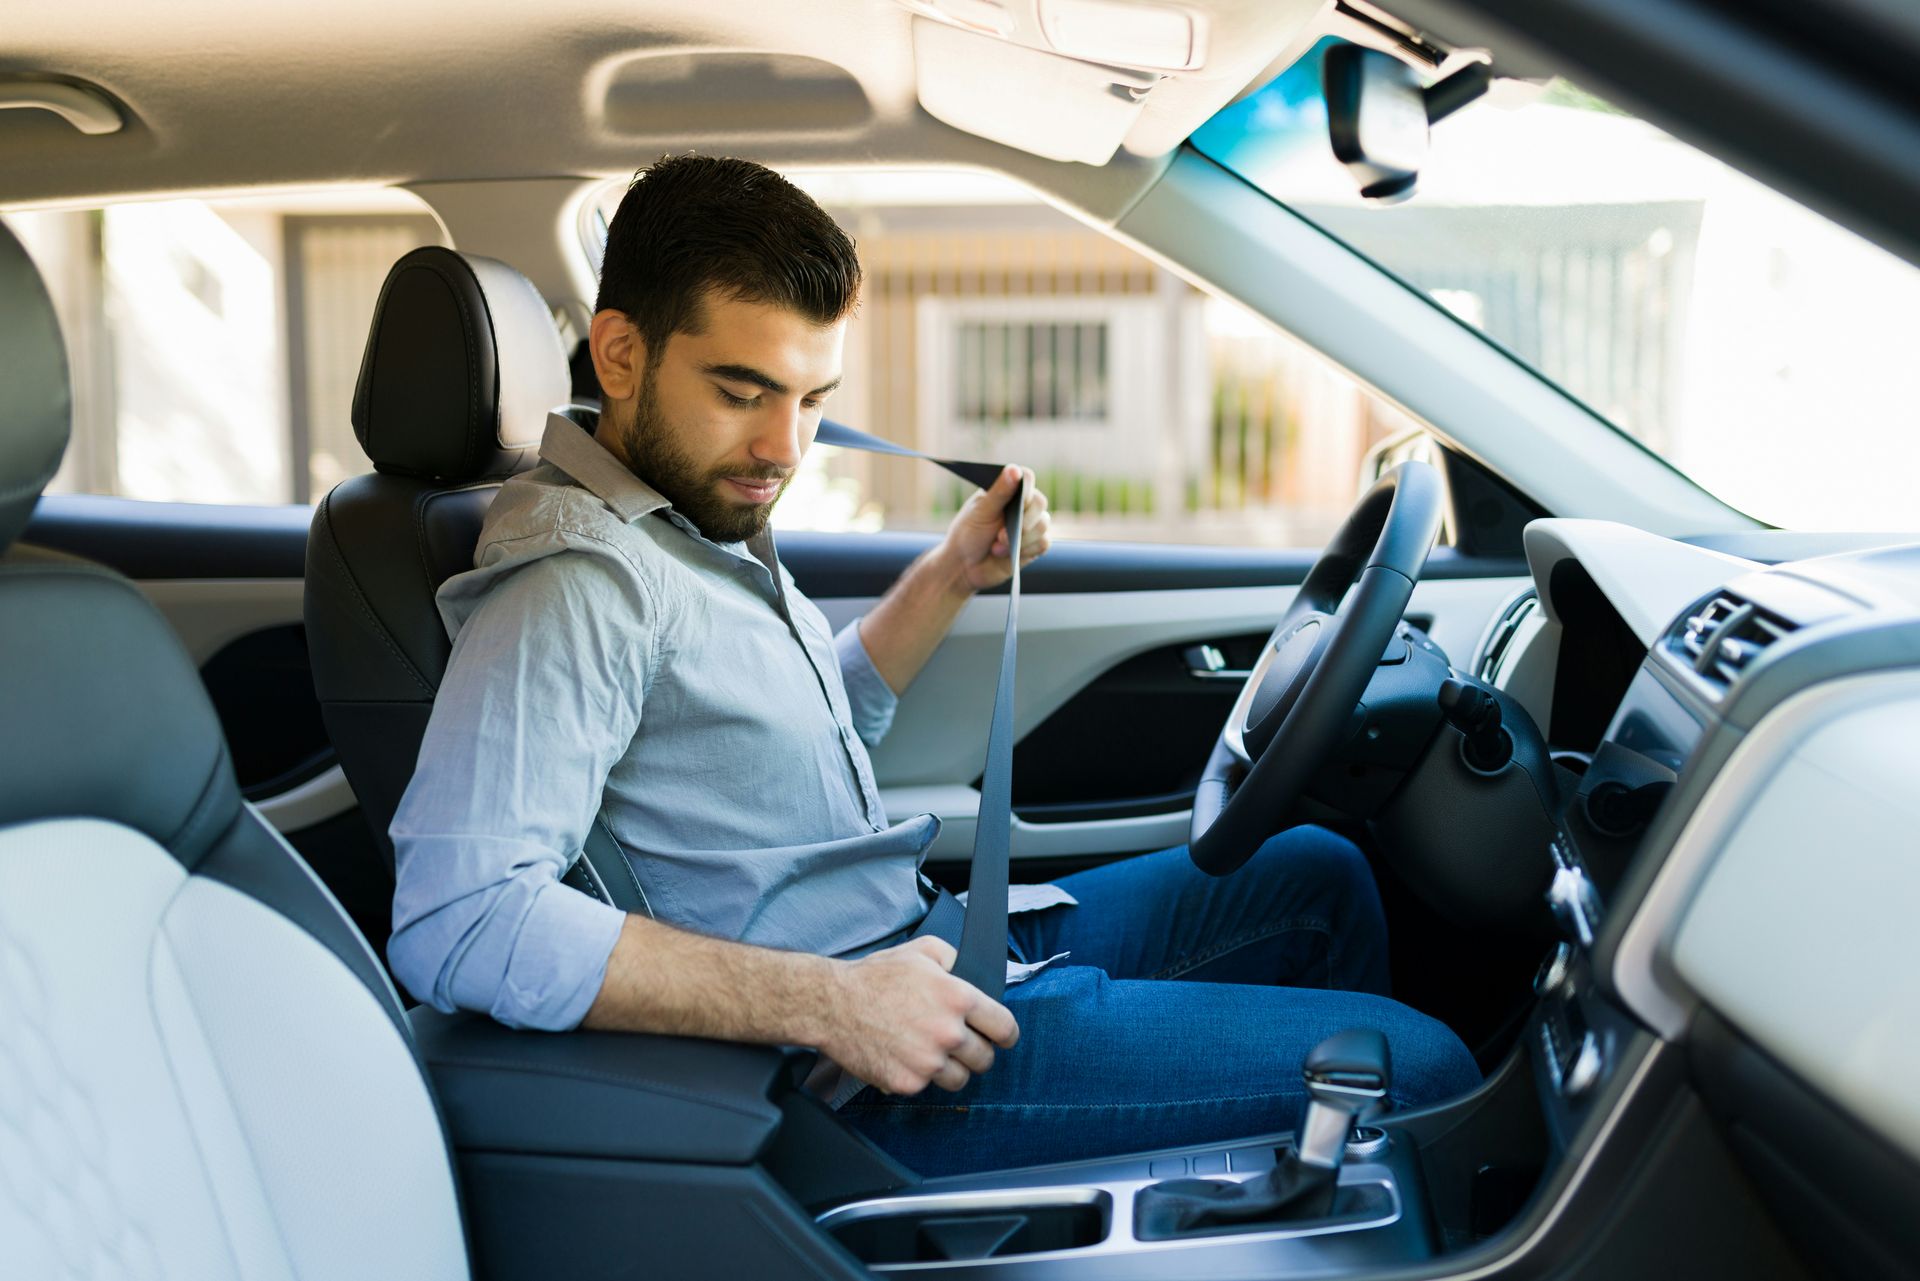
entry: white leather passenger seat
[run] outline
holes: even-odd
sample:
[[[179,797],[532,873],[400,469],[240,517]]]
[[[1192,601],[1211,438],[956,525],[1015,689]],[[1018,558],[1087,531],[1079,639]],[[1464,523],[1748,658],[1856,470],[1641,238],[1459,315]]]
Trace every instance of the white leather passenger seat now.
[[[159,614],[128,581],[84,560],[12,545],[65,447],[70,402],[57,322],[37,274],[11,232],[0,233],[0,1278],[359,1279],[389,1277],[420,1281],[467,1276],[468,1263],[449,1151],[398,1000],[364,941],[304,864],[239,796],[219,725],[192,664]]]

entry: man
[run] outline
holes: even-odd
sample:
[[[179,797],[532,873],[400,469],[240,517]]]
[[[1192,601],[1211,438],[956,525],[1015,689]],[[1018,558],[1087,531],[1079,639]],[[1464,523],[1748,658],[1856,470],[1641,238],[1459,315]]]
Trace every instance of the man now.
[[[1281,834],[1231,879],[1212,881],[1175,849],[1080,874],[1031,893],[1010,934],[1015,978],[1003,1006],[949,973],[954,950],[934,937],[911,938],[930,902],[916,869],[938,826],[930,815],[889,826],[867,758],[906,689],[972,594],[1011,576],[1001,518],[1020,473],[969,499],[937,546],[914,562],[873,610],[835,635],[779,563],[767,522],[839,382],[846,324],[861,277],[852,243],[806,194],[757,164],[691,156],[663,160],[637,177],[614,219],[588,345],[605,400],[596,431],[552,422],[536,468],[506,483],[488,514],[472,570],[447,581],[438,600],[455,645],[413,778],[392,825],[398,879],[389,956],[403,983],[437,1008],[472,1007],[518,1027],[624,1029],[815,1046],[846,1074],[832,1098],[849,1121],[928,1175],[1226,1137],[1289,1127],[1300,1108],[1298,1066],[1307,1047],[1344,1026],[1378,1026],[1391,1038],[1400,1101],[1441,1098],[1478,1080],[1469,1056],[1447,1029],[1385,999],[1384,924],[1368,868],[1352,844],[1316,828]],[[596,823],[622,847],[648,914],[626,915],[557,881]],[[1045,552],[1049,517],[1029,472],[1022,557]]]

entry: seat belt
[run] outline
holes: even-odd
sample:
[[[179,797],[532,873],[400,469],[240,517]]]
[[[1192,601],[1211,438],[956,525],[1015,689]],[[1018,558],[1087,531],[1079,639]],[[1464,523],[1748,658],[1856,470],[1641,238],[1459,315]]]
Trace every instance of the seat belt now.
[[[969,887],[953,973],[997,1001],[1004,994],[1007,956],[1008,887],[1010,877],[1012,734],[1018,616],[1021,583],[1020,549],[1025,483],[1022,479],[1005,508],[1005,526],[1012,569],[1002,651],[992,711],[969,877]],[[982,489],[989,489],[1003,473],[1004,465],[935,458],[829,420],[822,420],[814,443],[928,460]],[[925,923],[928,932],[944,935],[941,927],[959,904],[937,902]]]
[[[1020,576],[1019,561],[1025,482],[1023,478],[1006,507],[1005,522],[1012,572],[1000,665],[991,719],[965,907],[943,889],[913,935],[932,934],[954,945],[958,954],[952,972],[997,1001],[1004,993],[1007,956],[1008,885],[1010,876],[1012,730]],[[625,857],[601,823],[595,822],[581,854],[562,877],[563,883],[629,912],[651,914],[644,902],[627,891],[636,878],[595,874],[603,863]],[[983,489],[990,488],[1004,471],[1003,465],[935,458],[829,420],[821,421],[814,443],[927,460]]]

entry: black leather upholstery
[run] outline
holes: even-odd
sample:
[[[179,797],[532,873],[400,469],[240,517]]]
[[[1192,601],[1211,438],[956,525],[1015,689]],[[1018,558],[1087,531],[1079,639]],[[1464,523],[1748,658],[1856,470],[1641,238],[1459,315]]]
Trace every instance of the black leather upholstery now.
[[[57,471],[66,446],[71,420],[70,388],[65,353],[58,320],[36,267],[11,231],[0,224],[0,551],[10,545],[24,528],[42,490]]]
[[[463,1149],[497,1152],[742,1165],[759,1158],[781,1123],[781,1109],[770,1100],[803,1078],[814,1057],[812,1051],[665,1036],[582,1030],[559,1036],[516,1032],[480,1015],[464,1012],[448,1015],[422,1006],[411,1013],[411,1022],[450,1127]]]
[[[435,247],[412,251],[395,263],[377,304],[355,401],[354,424],[378,471],[340,483],[317,507],[307,546],[305,616],[313,675],[327,730],[381,850],[392,861],[388,827],[407,784],[451,648],[433,596],[447,577],[470,567],[477,537],[501,476],[534,462],[548,411],[567,399],[567,361],[556,330],[533,285],[506,265]]]
[[[341,483],[318,505],[307,544],[305,615],[311,665],[327,731],[382,854],[394,861],[388,828],[410,778],[451,649],[433,597],[447,577],[470,567],[482,523],[503,473],[537,461],[537,445],[512,449],[499,442],[540,439],[550,410],[566,406],[567,363],[555,329],[531,283],[503,264],[432,248],[413,251],[397,262],[378,302],[355,404],[355,424],[378,470]],[[563,878],[566,884],[625,910],[645,910],[632,870],[602,823],[589,835],[586,853]],[[490,394],[484,370],[499,371]],[[413,360],[422,362],[419,378],[408,375]]]
[[[505,477],[534,461],[547,410],[568,400],[570,383],[566,355],[550,314],[533,284],[505,264],[432,245],[406,254],[391,269],[378,299],[354,397],[352,419],[356,434],[378,472],[452,481]]]
[[[445,490],[426,482],[373,474],[343,481],[317,508],[307,553],[305,617],[312,668],[326,726],[360,806],[390,863],[392,854],[386,830],[410,776],[451,647],[432,594],[447,577],[469,566],[484,514],[498,487],[492,484]]]

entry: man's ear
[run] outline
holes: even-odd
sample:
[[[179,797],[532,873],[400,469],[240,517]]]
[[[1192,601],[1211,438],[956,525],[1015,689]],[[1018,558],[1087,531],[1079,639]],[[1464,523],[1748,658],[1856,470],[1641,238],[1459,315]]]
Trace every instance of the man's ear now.
[[[597,312],[592,319],[589,334],[589,350],[604,397],[613,402],[633,399],[640,386],[647,359],[645,344],[625,313],[610,308]]]

